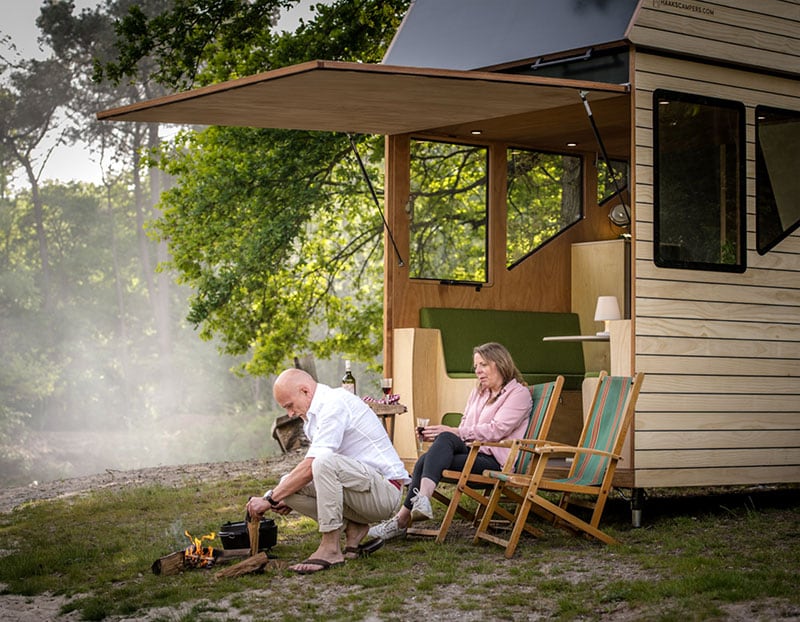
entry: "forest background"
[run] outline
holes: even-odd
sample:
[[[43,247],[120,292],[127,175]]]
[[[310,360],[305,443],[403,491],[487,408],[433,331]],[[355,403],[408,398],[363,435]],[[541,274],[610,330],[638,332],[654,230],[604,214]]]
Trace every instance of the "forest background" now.
[[[269,455],[279,450],[269,431],[278,411],[271,398],[271,376],[300,357],[313,357],[320,381],[338,384],[345,357],[355,360],[360,394],[380,392],[383,225],[344,135],[244,128],[187,128],[95,121],[97,111],[316,58],[379,62],[407,7],[407,0],[342,0],[315,5],[291,33],[278,27],[280,16],[302,4],[295,0],[109,0],[92,8],[77,9],[70,0],[45,0],[36,21],[43,58],[27,58],[11,50],[0,59],[0,423],[0,472],[4,486],[143,466],[236,460]],[[43,175],[54,151],[81,144],[101,171],[101,182],[55,181]],[[382,137],[355,138],[377,191],[382,192]]]

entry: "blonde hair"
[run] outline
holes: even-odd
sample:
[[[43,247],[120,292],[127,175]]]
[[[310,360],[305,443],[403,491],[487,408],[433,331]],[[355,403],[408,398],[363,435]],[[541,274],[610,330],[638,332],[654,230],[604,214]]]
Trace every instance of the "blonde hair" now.
[[[521,384],[525,384],[524,380],[521,373],[516,366],[510,353],[505,346],[496,342],[489,342],[473,347],[473,356],[478,353],[484,360],[495,363],[496,367],[502,378],[502,383],[504,387],[510,380],[515,379]]]

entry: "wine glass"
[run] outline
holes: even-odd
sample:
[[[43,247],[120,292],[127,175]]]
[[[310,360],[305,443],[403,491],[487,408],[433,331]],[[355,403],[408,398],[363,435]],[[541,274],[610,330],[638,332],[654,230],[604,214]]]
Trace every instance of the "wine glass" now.
[[[392,378],[383,378],[380,380],[381,386],[382,391],[385,397],[390,394],[392,387]]]
[[[416,429],[417,435],[417,442],[418,452],[422,452],[423,448],[423,441],[422,432],[429,424],[429,418],[419,418],[419,416],[416,420],[417,425]]]

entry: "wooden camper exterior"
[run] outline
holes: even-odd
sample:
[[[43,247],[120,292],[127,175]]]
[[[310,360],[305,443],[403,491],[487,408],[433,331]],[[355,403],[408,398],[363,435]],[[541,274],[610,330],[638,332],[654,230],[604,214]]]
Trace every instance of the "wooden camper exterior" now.
[[[610,372],[647,374],[628,441],[627,462],[621,463],[614,483],[631,488],[800,482],[800,235],[796,232],[763,257],[755,251],[755,105],[765,105],[800,111],[800,3],[766,0],[755,11],[748,0],[695,1],[641,0],[629,30],[631,106],[630,145],[631,193],[633,218],[629,278],[631,320],[617,323],[612,333]],[[747,212],[747,268],[744,274],[661,268],[653,262],[653,91],[660,88],[742,102],[746,106]],[[394,328],[418,326],[418,309],[426,306],[581,312],[583,333],[594,330],[591,314],[596,293],[579,302],[574,294],[608,275],[602,268],[591,274],[579,273],[570,250],[583,244],[613,240],[620,233],[599,210],[589,209],[597,200],[592,183],[586,183],[587,218],[541,250],[514,272],[500,270],[490,275],[490,286],[479,291],[412,281],[387,253],[386,265],[385,316],[386,361],[392,361]],[[408,195],[408,135],[387,136],[386,202],[392,229],[401,248],[408,248],[408,232],[402,208]],[[504,253],[502,225],[505,215],[503,170],[499,166],[491,177],[490,252]],[[413,417],[400,422],[398,447],[402,455],[412,453]],[[597,361],[608,363],[609,345],[585,344],[587,370]],[[585,154],[586,180],[594,179],[594,153]],[[626,278],[621,268],[615,282],[599,285],[601,290],[617,287]],[[426,374],[415,375],[416,391],[425,392]],[[575,400],[567,395],[566,411],[574,418]]]
[[[756,3],[740,0],[719,2],[644,0],[629,35],[632,46],[634,124],[632,129],[634,184],[633,346],[634,368],[648,374],[633,424],[634,487],[750,484],[800,481],[800,235],[796,232],[762,257],[755,249],[755,107],[761,104],[800,112],[800,3],[766,0]],[[747,270],[742,274],[659,268],[653,263],[653,91],[661,88],[743,102],[746,109],[747,211]]]

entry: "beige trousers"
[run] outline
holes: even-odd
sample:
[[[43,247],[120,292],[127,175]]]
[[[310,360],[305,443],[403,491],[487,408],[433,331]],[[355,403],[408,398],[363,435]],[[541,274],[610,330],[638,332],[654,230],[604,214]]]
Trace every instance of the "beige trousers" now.
[[[314,458],[312,465],[313,480],[300,490],[284,499],[284,503],[299,513],[317,520],[320,532],[325,533],[340,529],[344,524],[345,519],[356,523],[367,524],[383,521],[394,515],[399,508],[401,500],[401,491],[380,473],[352,458],[336,454]]]

